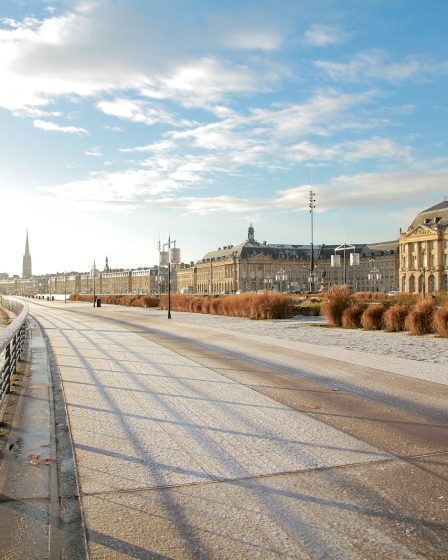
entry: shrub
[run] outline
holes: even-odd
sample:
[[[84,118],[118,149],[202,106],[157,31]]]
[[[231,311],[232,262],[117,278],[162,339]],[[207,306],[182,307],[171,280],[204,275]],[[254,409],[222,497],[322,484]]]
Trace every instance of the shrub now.
[[[374,291],[376,292],[356,292],[354,295],[357,300],[380,300],[382,301],[387,299],[387,295],[382,292],[378,292]]]
[[[296,306],[296,312],[298,315],[309,316],[319,316],[321,312],[321,302],[314,302],[307,300]]]
[[[419,297],[417,294],[413,293],[405,292],[401,292],[401,293],[393,295],[394,296],[389,296],[389,300],[393,305],[396,304],[404,304],[409,306],[414,305],[418,303]]]
[[[325,317],[330,326],[339,327],[342,325],[342,315],[345,309],[352,305],[354,298],[352,293],[349,287],[345,285],[332,286],[324,295],[324,302],[321,308],[321,312]]]
[[[437,309],[434,314],[433,322],[433,326],[435,333],[442,337],[448,337],[448,305],[446,305]]]
[[[364,330],[381,330],[383,326],[383,317],[386,310],[386,306],[382,304],[372,304],[374,305],[369,305],[362,315],[361,320],[361,324]]]
[[[361,328],[361,318],[366,308],[366,305],[357,303],[345,308],[342,314],[341,323],[343,328],[350,329],[356,329]]]
[[[160,303],[160,298],[152,295],[146,295],[141,298],[143,300],[144,306],[145,307],[147,308],[158,307]]]
[[[171,309],[178,311],[187,311],[199,313],[207,313],[249,318],[252,319],[279,319],[291,317],[295,315],[295,309],[291,298],[283,294],[275,294],[265,293],[261,294],[251,293],[243,293],[245,294],[232,295],[220,297],[204,296],[193,296],[174,294],[171,298]],[[166,310],[168,304],[166,294],[161,299],[161,308]]]
[[[405,328],[415,335],[422,335],[434,332],[433,327],[433,320],[435,309],[435,303],[431,300],[425,300],[414,307],[405,320]]]
[[[410,306],[406,304],[401,303],[397,303],[386,310],[383,316],[383,324],[386,331],[391,332],[400,332],[405,330],[405,322],[406,318],[410,311]]]

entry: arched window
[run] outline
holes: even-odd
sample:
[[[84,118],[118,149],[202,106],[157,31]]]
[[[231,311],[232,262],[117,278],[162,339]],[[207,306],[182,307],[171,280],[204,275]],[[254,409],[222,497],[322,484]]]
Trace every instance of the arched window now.
[[[404,275],[402,278],[402,285],[401,290],[402,292],[406,292],[406,278]]]
[[[443,278],[443,284],[442,289],[448,292],[448,274],[445,274]]]
[[[428,279],[428,292],[430,292],[431,293],[435,291],[435,280],[434,275],[430,275]]]
[[[415,278],[412,274],[409,279],[409,292],[413,293],[414,291],[415,293]]]

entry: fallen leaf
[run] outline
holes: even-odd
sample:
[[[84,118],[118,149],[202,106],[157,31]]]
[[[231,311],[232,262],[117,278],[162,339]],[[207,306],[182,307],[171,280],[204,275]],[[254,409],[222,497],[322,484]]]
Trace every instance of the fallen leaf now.
[[[45,464],[45,465],[57,463],[58,461],[56,459],[50,458],[45,458],[38,462],[38,464]]]

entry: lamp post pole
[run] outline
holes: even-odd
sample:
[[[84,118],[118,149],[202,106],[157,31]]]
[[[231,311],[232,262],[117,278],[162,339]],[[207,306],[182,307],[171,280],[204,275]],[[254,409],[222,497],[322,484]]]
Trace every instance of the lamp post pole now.
[[[170,236],[170,232],[168,232],[168,242],[163,244],[163,252],[167,246],[168,250],[168,311],[167,318],[171,320],[171,245],[176,247],[176,240],[171,240]]]
[[[310,266],[309,287],[311,294],[314,290],[314,239],[313,216],[315,207],[315,192],[310,188],[309,195],[309,208],[311,223],[311,243]]]
[[[96,265],[95,260],[94,258],[93,269],[93,307],[95,307],[96,291]]]
[[[347,283],[347,271],[346,252],[353,250],[354,258],[355,256],[356,250],[355,246],[348,245],[344,239],[344,243],[338,247],[334,251],[335,255],[335,259],[334,264],[332,262],[332,266],[340,266],[340,256],[337,263],[336,260],[336,255],[338,251],[343,251],[343,278],[345,286]],[[359,264],[359,261],[353,258],[353,265]],[[359,260],[359,253],[358,258]]]

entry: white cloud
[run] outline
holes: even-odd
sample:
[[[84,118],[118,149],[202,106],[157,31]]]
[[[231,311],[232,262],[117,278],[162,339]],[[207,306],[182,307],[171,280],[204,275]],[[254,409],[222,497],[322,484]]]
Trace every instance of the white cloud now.
[[[304,141],[291,146],[288,151],[288,155],[294,160],[299,161],[305,161],[326,162],[334,160],[349,162],[353,162],[370,159],[380,160],[391,160],[395,161],[399,160],[411,162],[412,151],[409,146],[401,146],[391,139],[379,137],[373,137],[360,140],[352,141],[348,141],[327,146],[320,144],[314,144],[308,141]]]
[[[306,31],[303,38],[303,42],[309,45],[319,47],[324,47],[330,45],[338,44],[344,42],[347,38],[347,34],[339,29],[334,27],[323,25],[315,25]]]
[[[258,29],[247,29],[239,30],[231,29],[226,33],[225,40],[225,45],[230,48],[245,50],[261,50],[270,52],[279,49],[283,40],[280,33],[275,33],[271,31],[265,31]]]
[[[331,79],[337,81],[341,80],[351,82],[356,82],[364,80],[377,80],[395,82],[400,82],[406,80],[419,80],[434,76],[446,75],[448,72],[448,61],[436,61],[417,56],[408,56],[403,61],[397,62],[391,62],[387,53],[381,50],[373,50],[355,55],[349,62],[343,63],[320,60],[316,61],[315,65],[327,73]]]
[[[98,147],[93,147],[88,150],[84,151],[85,155],[93,157],[101,157],[103,154],[100,148]]]
[[[161,107],[152,105],[144,101],[133,99],[128,99],[120,98],[112,101],[101,101],[96,104],[97,108],[106,114],[129,121],[151,125],[161,122],[169,124],[173,126],[187,126],[193,124],[185,119],[177,119]]]
[[[68,134],[89,134],[87,130],[83,128],[72,126],[61,126],[55,123],[39,119],[35,119],[33,122],[34,127],[45,131],[60,132]]]
[[[188,210],[193,213],[203,215],[220,212],[239,213],[263,209],[267,206],[266,202],[227,196],[218,196],[216,197],[169,197],[157,199],[151,199],[147,201],[149,204],[171,208],[176,208]]]
[[[91,3],[88,10],[79,8],[63,15],[50,15],[45,19],[25,19],[19,22],[8,22],[0,31],[0,106],[15,111],[29,107],[40,107],[50,103],[57,97],[71,95],[85,97],[124,90],[138,92],[142,95],[157,99],[173,99],[187,106],[212,106],[232,92],[252,92],[265,90],[285,73],[285,69],[276,63],[253,59],[250,65],[232,63],[213,56],[193,57],[185,49],[185,45],[191,45],[191,51],[195,52],[194,46],[201,43],[200,34],[193,29],[189,30],[182,47],[173,37],[173,29],[167,42],[167,24],[159,26],[157,21],[136,13],[133,8],[110,5],[106,11],[97,3]],[[156,107],[157,114],[148,107],[138,106],[126,112],[124,106],[119,116],[151,124],[160,121],[172,123],[176,120]],[[277,40],[268,33],[253,31],[246,38],[246,49],[257,43],[267,49],[274,48]],[[114,114],[121,108],[105,104],[99,107]]]
[[[371,206],[382,206],[393,203],[402,204],[403,200],[408,200],[427,197],[428,191],[433,195],[437,193],[445,194],[448,180],[448,168],[435,171],[416,173],[369,173],[340,176],[334,178],[326,184],[315,185],[315,189],[319,194],[319,205],[322,210],[338,208],[363,208]],[[307,199],[309,195],[309,185],[279,191],[279,197],[274,204],[281,208],[305,208]]]

